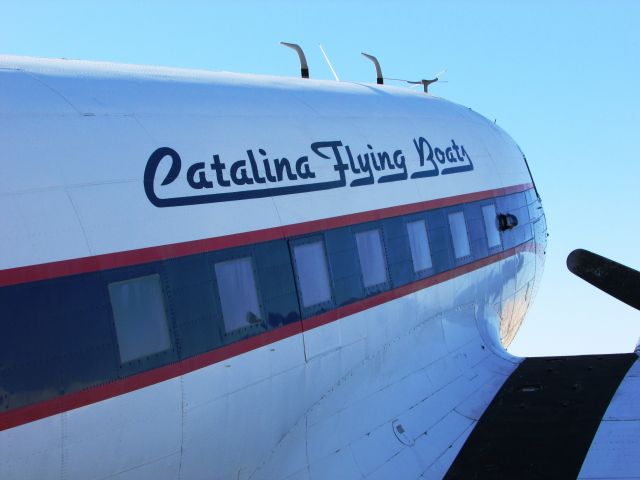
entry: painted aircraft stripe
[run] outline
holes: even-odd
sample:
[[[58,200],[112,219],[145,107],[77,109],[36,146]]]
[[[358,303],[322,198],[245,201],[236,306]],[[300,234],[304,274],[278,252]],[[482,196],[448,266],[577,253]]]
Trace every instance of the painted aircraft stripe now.
[[[0,270],[0,286],[4,286],[122,267],[206,252],[306,234],[355,224],[439,208],[521,192],[532,188],[532,182],[508,187],[470,193],[421,202],[384,208],[329,218],[206,239],[171,244],[73,259],[52,262]]]
[[[181,361],[81,391],[72,393],[38,403],[14,409],[0,414],[0,431],[7,429],[117,396],[186,374],[287,338],[363,311],[431,286],[444,282],[513,256],[521,252],[537,252],[541,248],[533,239],[520,245],[504,251],[412,283],[303,320],[216,349]]]
[[[618,387],[637,357],[635,353],[624,354],[526,358],[506,381],[476,425],[446,475],[445,479],[488,478],[507,478],[529,479],[552,478],[576,478],[602,419]]]

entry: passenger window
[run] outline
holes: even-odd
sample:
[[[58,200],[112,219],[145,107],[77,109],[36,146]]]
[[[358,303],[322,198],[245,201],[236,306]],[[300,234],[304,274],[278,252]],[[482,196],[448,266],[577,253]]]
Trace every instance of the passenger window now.
[[[238,329],[261,323],[261,317],[251,256],[243,258],[220,262],[215,264],[215,272],[221,304],[225,331],[229,333]]]
[[[162,289],[159,275],[151,275],[108,284],[108,289],[112,308],[118,343],[121,363],[126,363],[136,359],[167,350],[171,347],[171,342],[168,327]]]
[[[427,232],[426,223],[423,219],[417,221],[407,222],[407,228],[414,271],[416,273],[426,270],[432,267],[432,261]]]
[[[319,240],[310,243],[306,243],[295,245],[293,249],[296,270],[301,296],[302,303],[304,308],[310,307],[331,301],[331,290],[326,256],[323,242]]]
[[[490,204],[482,207],[482,211],[486,233],[487,235],[488,247],[491,248],[497,247],[501,245],[500,233],[498,229],[496,209],[494,204]]]
[[[463,212],[456,212],[448,215],[450,230],[453,242],[454,251],[456,259],[460,259],[470,255],[470,248],[466,224],[464,214]]]
[[[384,253],[382,243],[381,234],[379,229],[374,229],[357,233],[355,235],[358,253],[365,288],[385,283],[387,282],[387,274]]]

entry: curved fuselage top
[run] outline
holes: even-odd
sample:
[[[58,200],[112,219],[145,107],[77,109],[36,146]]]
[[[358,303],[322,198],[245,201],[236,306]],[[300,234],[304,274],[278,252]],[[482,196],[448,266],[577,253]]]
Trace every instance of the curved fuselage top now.
[[[513,140],[499,127],[467,108],[423,93],[387,86],[87,62],[0,56],[0,140],[3,146],[0,193],[3,197],[0,266],[3,272],[27,266],[143,249],[272,228],[467,194],[528,184],[532,182],[521,152]]]

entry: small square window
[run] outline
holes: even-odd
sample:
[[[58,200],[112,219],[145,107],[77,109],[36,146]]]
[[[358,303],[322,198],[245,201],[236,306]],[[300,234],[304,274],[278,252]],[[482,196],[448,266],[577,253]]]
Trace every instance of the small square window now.
[[[432,262],[430,249],[427,232],[426,222],[422,220],[407,222],[407,230],[409,238],[410,248],[412,257],[414,272],[417,273],[428,269],[432,267]]]
[[[454,252],[456,259],[460,259],[470,255],[470,248],[467,229],[464,214],[463,212],[450,213],[448,217],[451,235],[453,242]]]
[[[126,363],[136,359],[167,350],[171,347],[171,342],[168,327],[162,289],[159,275],[151,275],[118,282],[110,283],[108,287],[118,342],[121,363]]]
[[[495,206],[494,204],[490,204],[482,207],[482,211],[486,233],[487,235],[488,247],[491,248],[497,247],[501,245],[500,233],[499,233],[497,217]]]
[[[295,245],[293,249],[296,269],[303,307],[307,308],[327,302],[331,301],[331,289],[324,245],[322,241],[314,241],[314,242]]]
[[[385,259],[380,231],[378,228],[361,232],[355,234],[358,253],[365,288],[382,284],[387,282],[387,275]]]
[[[251,256],[243,258],[220,262],[215,264],[215,272],[221,304],[224,324],[226,332],[229,333],[238,329],[262,323]]]

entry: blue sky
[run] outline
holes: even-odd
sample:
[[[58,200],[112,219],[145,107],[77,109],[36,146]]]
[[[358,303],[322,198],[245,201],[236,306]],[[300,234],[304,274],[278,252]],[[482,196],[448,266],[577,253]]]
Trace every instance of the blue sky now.
[[[379,56],[385,76],[415,79],[428,78],[446,67],[448,83],[435,84],[432,93],[473,108],[502,126],[518,142],[528,158],[544,204],[550,231],[547,265],[540,293],[510,351],[522,355],[541,355],[631,351],[640,337],[640,314],[573,277],[564,266],[565,257],[574,247],[588,248],[639,270],[640,174],[638,143],[640,136],[640,27],[640,2],[537,1],[523,2],[340,1],[310,2],[213,2],[75,1],[37,2],[25,0],[3,4],[0,34],[0,53],[99,60],[282,75],[298,75],[295,55],[277,44],[281,41],[299,42],[306,50],[313,78],[333,78],[317,46],[322,43],[341,80],[374,81],[372,65],[359,56],[362,50]]]

